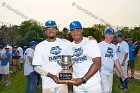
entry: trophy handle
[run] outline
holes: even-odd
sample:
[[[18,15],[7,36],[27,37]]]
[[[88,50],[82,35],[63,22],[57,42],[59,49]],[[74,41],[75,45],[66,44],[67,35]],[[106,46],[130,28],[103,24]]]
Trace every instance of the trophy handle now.
[[[60,60],[55,61],[61,66]]]
[[[75,62],[72,58],[71,62],[72,61],[71,67],[70,65],[69,68],[72,68],[72,66]]]

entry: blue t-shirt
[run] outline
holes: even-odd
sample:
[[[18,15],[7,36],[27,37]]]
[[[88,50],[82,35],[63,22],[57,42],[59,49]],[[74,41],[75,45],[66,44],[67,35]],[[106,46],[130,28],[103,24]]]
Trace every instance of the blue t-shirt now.
[[[135,46],[132,42],[129,46],[129,60],[135,60],[136,58],[136,53],[134,52]]]
[[[6,66],[10,61],[10,53],[8,52],[4,52],[6,53],[2,54],[2,56],[6,56],[7,58],[6,59],[1,61],[1,65],[4,66]]]

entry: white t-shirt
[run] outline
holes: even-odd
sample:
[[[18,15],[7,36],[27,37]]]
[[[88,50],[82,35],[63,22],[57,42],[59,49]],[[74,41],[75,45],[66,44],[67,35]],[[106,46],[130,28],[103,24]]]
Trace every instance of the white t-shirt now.
[[[49,42],[46,40],[43,41],[36,46],[33,60],[33,65],[39,65],[46,69],[46,71],[47,71],[55,75],[59,75],[58,74],[62,69],[62,68],[57,62],[58,58],[59,60],[59,55],[65,54],[63,53],[66,51],[66,47],[71,43],[69,41],[62,39],[56,38],[56,41],[54,42]],[[56,84],[50,77],[42,76],[42,84],[43,88],[50,88],[55,87],[62,86],[62,84]]]
[[[19,48],[18,46],[17,51],[19,51],[21,58],[23,58],[23,50],[20,46]]]
[[[109,44],[104,41],[100,42],[99,45],[101,50],[102,60],[101,58],[102,62],[101,69],[101,73],[103,73],[107,75],[112,75],[113,73],[114,66],[114,62],[117,58],[116,50],[116,46],[115,45],[111,43],[112,44]]]
[[[125,53],[128,53],[128,56],[125,63],[127,63],[127,62],[129,58],[129,45],[124,41],[123,41],[117,44],[117,53],[118,59],[120,63],[120,65],[123,61]]]
[[[25,51],[24,56],[25,60],[24,67],[24,74],[25,76],[30,74],[30,73],[34,71],[33,68],[33,67],[29,61],[28,57],[32,57],[33,59],[34,54],[34,50],[31,48],[27,48]]]
[[[74,42],[68,47],[67,52],[68,55],[72,55],[73,57],[72,59],[76,62],[73,65],[73,73],[74,71],[73,75],[74,73],[73,77],[76,78],[82,78],[88,71],[90,67],[93,63],[92,59],[96,57],[101,57],[101,53],[100,48],[97,42],[95,41],[97,40],[90,40],[87,38],[83,37],[83,39],[80,44],[75,44]],[[90,83],[93,84],[97,84],[95,83],[100,82],[100,78],[99,71],[97,71],[87,82],[86,84]]]

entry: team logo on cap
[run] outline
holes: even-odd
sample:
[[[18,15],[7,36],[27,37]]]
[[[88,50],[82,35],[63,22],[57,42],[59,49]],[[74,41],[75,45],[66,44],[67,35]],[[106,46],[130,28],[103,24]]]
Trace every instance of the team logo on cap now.
[[[73,22],[72,25],[74,26],[78,26]]]
[[[50,24],[52,24],[52,22],[50,21],[47,22]]]

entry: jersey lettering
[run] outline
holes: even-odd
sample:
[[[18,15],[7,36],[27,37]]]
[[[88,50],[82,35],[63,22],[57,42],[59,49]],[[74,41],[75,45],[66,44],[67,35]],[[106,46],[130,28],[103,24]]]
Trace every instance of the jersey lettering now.
[[[74,49],[73,56],[74,56],[73,60],[77,63],[81,63],[86,60],[87,60],[87,57],[83,55],[83,51],[82,47],[79,48],[75,49],[77,48],[72,48]]]
[[[63,49],[58,46],[54,46],[56,47],[51,47],[50,54],[54,55],[49,57],[49,61],[54,61],[54,62],[59,59],[61,58],[57,55],[61,53],[62,50]]]
[[[120,53],[121,51],[120,50],[120,46],[117,47],[117,52]]]
[[[112,58],[113,58],[113,49],[110,47],[109,46],[105,54],[105,57]]]

